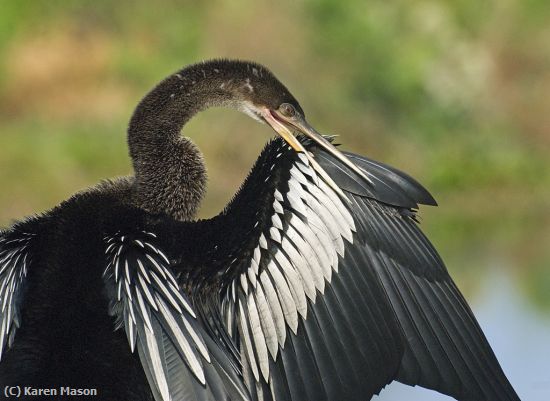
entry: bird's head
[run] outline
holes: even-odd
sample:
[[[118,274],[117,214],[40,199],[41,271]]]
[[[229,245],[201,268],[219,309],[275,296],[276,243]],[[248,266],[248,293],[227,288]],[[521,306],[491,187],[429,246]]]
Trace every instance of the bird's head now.
[[[266,68],[253,62],[226,60],[213,62],[218,68],[210,66],[215,71],[219,71],[222,78],[220,89],[229,94],[230,102],[235,107],[257,120],[272,127],[276,133],[280,136],[297,152],[303,152],[313,165],[316,170],[329,179],[294,134],[301,134],[309,138],[345,164],[368,182],[373,183],[360,169],[318,132],[306,121],[304,112],[298,101],[282,83]]]

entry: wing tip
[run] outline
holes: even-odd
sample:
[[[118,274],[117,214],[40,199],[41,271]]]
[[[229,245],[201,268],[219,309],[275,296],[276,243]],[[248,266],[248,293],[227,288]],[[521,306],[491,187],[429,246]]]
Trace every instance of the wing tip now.
[[[438,206],[437,202],[430,192],[414,178],[408,174],[396,168],[381,162],[373,160],[364,156],[351,153],[345,152],[351,159],[360,162],[360,167],[372,175],[377,177],[380,182],[391,186],[394,192],[402,192],[404,196],[417,204],[431,206]]]
[[[425,188],[421,187],[422,191],[421,193],[417,194],[416,201],[419,205],[420,204],[428,206],[432,206],[436,207],[439,206],[438,203],[434,197]]]

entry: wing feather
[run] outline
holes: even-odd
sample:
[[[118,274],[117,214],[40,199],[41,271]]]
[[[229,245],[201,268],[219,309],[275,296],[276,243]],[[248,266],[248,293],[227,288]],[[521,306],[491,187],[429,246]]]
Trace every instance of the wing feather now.
[[[10,230],[12,231],[0,232],[0,361],[7,345],[10,347],[14,340],[16,330],[20,327],[21,322],[20,313],[20,309],[23,297],[25,282],[30,262],[30,249],[35,234],[22,231],[15,229]]]
[[[273,190],[271,203],[272,214],[266,215],[267,224],[261,224],[257,245],[244,263],[248,270],[236,276],[234,280],[223,280],[228,284],[220,307],[227,313],[237,310],[238,338],[242,348],[243,372],[252,391],[256,388],[258,398],[269,395],[284,399],[355,399],[365,388],[376,392],[397,372],[399,350],[386,345],[388,335],[394,343],[399,335],[387,324],[374,325],[372,319],[384,317],[381,308],[371,304],[380,301],[356,285],[354,276],[348,272],[344,275],[346,282],[339,275],[339,265],[346,256],[346,250],[355,240],[356,225],[352,213],[342,200],[300,157],[290,168],[288,183]],[[395,360],[389,364],[391,372],[375,366],[381,353]],[[358,376],[362,370],[375,379],[374,383],[367,383]],[[231,317],[225,316],[229,331],[233,332]],[[363,346],[365,337],[373,340],[366,350]],[[274,383],[286,383],[288,391],[277,387]],[[232,269],[224,269],[227,274],[232,274]]]
[[[230,358],[219,351],[217,344],[207,340],[208,336],[201,327],[186,294],[179,288],[171,270],[167,256],[154,244],[156,235],[146,232],[135,234],[109,236],[106,242],[107,267],[104,273],[104,279],[110,302],[110,312],[119,320],[117,326],[124,327],[132,351],[137,350],[153,394],[157,401],[180,400],[190,400],[213,401],[232,397],[236,400],[248,400],[248,396],[231,364]],[[211,351],[216,355],[216,360],[212,360]]]
[[[286,336],[286,332],[285,317],[282,306],[276,293],[275,289],[271,280],[267,273],[264,270],[260,275],[260,280],[262,284],[258,289],[258,294],[263,290],[266,296],[266,299],[268,303],[275,326],[275,329],[279,346],[284,347]],[[276,358],[277,353],[276,352],[272,359]]]

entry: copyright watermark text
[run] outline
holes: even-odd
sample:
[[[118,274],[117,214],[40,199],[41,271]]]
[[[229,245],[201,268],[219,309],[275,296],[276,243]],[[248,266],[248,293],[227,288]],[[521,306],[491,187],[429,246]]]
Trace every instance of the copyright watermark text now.
[[[35,397],[49,397],[47,396],[58,397],[68,396],[75,397],[93,397],[98,395],[97,389],[93,388],[75,388],[66,386],[51,388],[40,388],[29,386],[21,386],[18,385],[14,386],[5,386],[3,390],[5,398]]]

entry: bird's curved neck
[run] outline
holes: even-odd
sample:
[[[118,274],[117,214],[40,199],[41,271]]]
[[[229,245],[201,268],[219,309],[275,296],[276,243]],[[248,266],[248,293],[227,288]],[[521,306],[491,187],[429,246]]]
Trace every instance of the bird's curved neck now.
[[[165,213],[179,220],[188,220],[193,219],[203,197],[206,184],[206,172],[201,153],[189,139],[181,137],[180,133],[185,123],[198,112],[214,105],[223,105],[231,102],[231,95],[223,90],[224,77],[207,76],[205,70],[194,69],[182,71],[169,77],[162,82],[145,97],[138,106],[130,122],[128,133],[129,150],[135,172],[133,203],[151,213]]]

